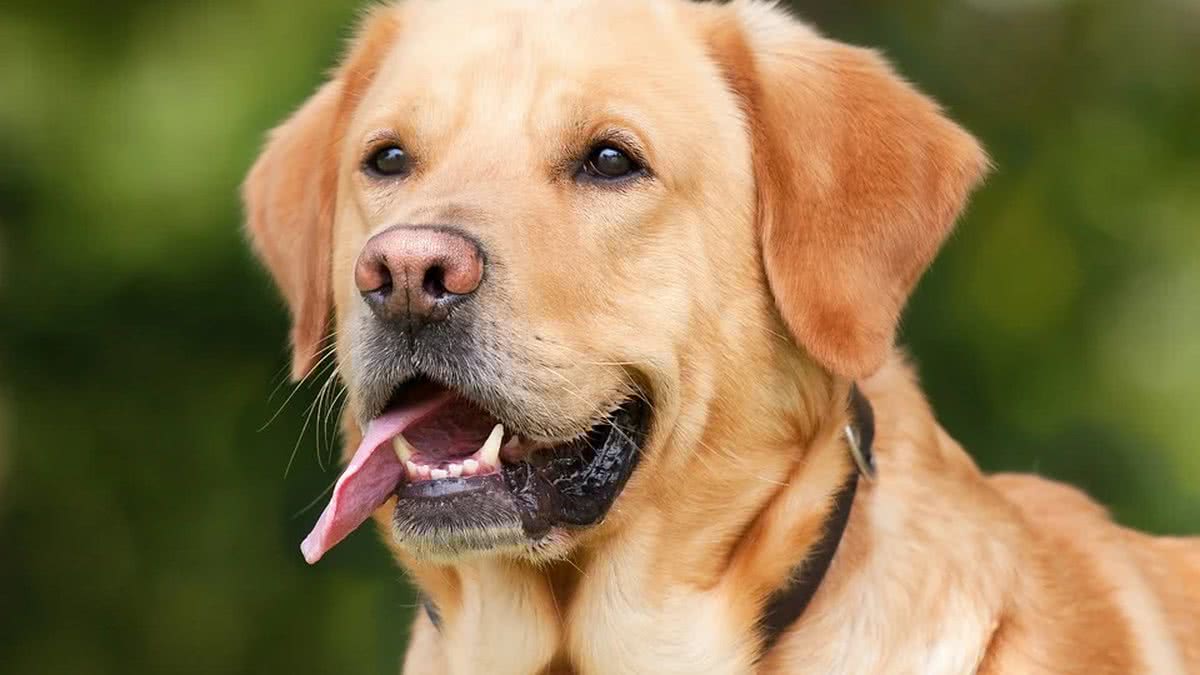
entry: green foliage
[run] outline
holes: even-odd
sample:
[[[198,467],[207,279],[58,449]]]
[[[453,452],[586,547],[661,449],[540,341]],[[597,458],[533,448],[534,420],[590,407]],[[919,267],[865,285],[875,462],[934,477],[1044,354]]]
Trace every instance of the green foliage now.
[[[0,544],[0,673],[395,673],[412,598],[375,537],[359,533],[316,568],[304,566],[296,546],[316,512],[299,513],[333,481],[328,426],[302,423],[318,388],[284,386],[286,325],[282,306],[243,244],[236,188],[265,131],[313,91],[356,13],[350,1],[220,0],[203,3],[35,3],[23,0],[0,9]],[[1074,0],[924,0],[902,3],[828,0],[800,3],[801,12],[835,37],[879,47],[985,142],[998,167],[914,299],[904,336],[944,424],[990,470],[1034,471],[1084,486],[1127,524],[1161,532],[1200,531],[1200,417],[1194,411],[1200,396],[1200,76],[1200,9],[1186,0],[1115,3]]]

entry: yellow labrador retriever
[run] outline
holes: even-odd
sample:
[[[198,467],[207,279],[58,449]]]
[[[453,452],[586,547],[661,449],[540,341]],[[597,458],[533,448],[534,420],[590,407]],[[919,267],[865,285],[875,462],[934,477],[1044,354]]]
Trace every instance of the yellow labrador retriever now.
[[[1144,536],[1111,524],[1103,510],[1073,489],[1033,477],[984,475],[937,423],[892,341],[902,306],[989,164],[978,144],[873,52],[830,41],[765,1],[695,4],[681,0],[412,0],[371,10],[331,79],[272,135],[245,183],[249,233],[291,308],[295,377],[311,370],[333,316],[339,374],[350,393],[344,428],[348,464],[301,552],[312,563],[372,516],[425,598],[405,662],[406,673],[507,673],[1178,674],[1200,672],[1200,543]]]

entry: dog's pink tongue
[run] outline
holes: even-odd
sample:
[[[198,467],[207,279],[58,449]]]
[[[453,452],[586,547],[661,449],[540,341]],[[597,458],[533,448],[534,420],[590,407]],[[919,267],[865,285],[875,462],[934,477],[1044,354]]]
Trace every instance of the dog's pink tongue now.
[[[451,397],[447,395],[441,395],[417,405],[389,411],[370,422],[362,440],[345,470],[336,482],[331,499],[312,530],[301,544],[301,551],[308,564],[314,564],[326,553],[362,524],[396,490],[404,473],[404,467],[396,456],[390,441],[395,436],[442,405]]]

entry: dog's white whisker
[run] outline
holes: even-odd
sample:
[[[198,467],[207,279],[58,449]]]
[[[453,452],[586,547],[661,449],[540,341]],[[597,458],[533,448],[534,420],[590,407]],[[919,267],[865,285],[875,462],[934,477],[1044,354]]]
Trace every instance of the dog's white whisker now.
[[[319,361],[306,376],[294,384],[291,391],[284,401],[279,405],[271,416],[258,430],[260,433],[274,422],[291,401],[300,390],[316,372],[320,365]],[[330,358],[334,353],[332,349],[322,360]],[[274,397],[274,393],[270,396]]]

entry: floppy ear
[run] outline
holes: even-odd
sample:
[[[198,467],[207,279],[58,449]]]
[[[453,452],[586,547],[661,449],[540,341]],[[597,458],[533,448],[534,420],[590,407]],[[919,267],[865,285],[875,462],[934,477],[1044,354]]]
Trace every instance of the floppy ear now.
[[[849,378],[865,377],[880,367],[892,348],[899,317],[912,288],[946,238],[969,193],[985,173],[988,162],[977,141],[943,115],[937,105],[899,77],[877,53],[827,40],[772,6],[756,2],[736,2],[728,7],[709,35],[715,57],[744,106],[752,132],[763,264],[776,304],[794,339],[830,372]]]
[[[336,196],[336,155],[333,136],[334,118],[341,95],[341,82],[333,81],[326,84],[290,118],[271,133],[267,146],[253,166],[243,185],[248,230],[255,249],[271,273],[288,305],[292,320],[291,337],[293,359],[292,378],[302,379],[313,366],[331,309],[330,274],[330,253],[333,213]]]
[[[330,79],[289,118],[270,133],[267,144],[250,171],[242,187],[248,229],[254,249],[263,260],[288,304],[291,317],[292,377],[299,381],[313,368],[332,308],[330,261],[334,213],[336,206],[340,147],[350,110],[371,80],[387,46],[391,45],[397,26],[394,9],[382,8],[368,14],[345,59]]]

